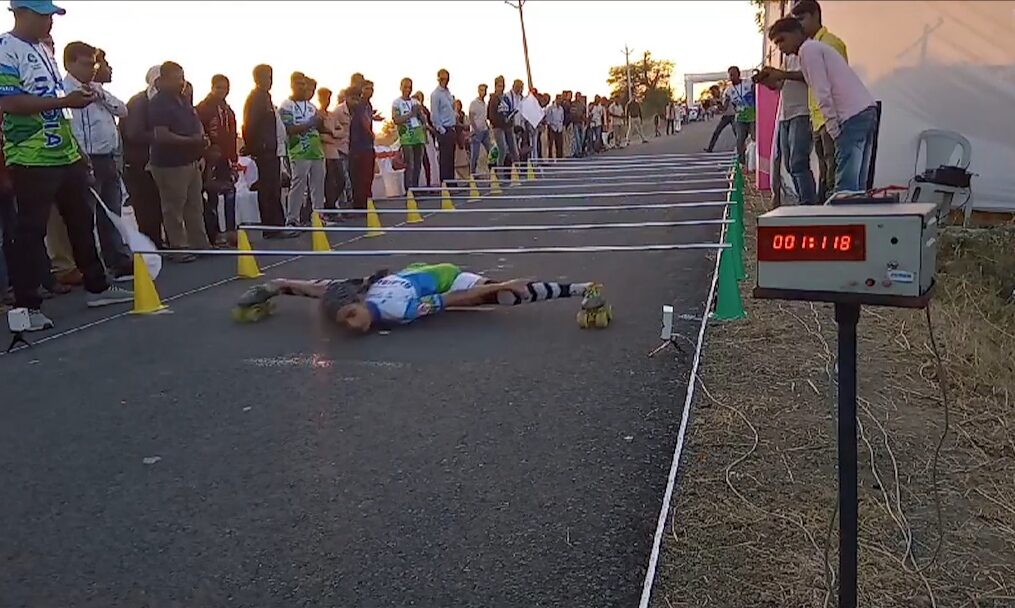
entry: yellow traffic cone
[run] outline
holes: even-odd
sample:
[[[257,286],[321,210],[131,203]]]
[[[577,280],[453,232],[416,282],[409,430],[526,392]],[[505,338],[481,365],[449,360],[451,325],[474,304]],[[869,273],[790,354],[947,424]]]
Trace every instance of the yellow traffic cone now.
[[[406,223],[419,223],[423,221],[423,219],[419,211],[417,203],[411,190],[409,190],[406,195],[407,215]]]
[[[372,198],[368,198],[367,205],[367,227],[371,230],[364,235],[370,237],[376,237],[384,234],[380,220]]]
[[[238,277],[241,278],[252,279],[261,277],[263,274],[260,270],[255,257],[248,254],[237,255]],[[237,247],[238,251],[253,251],[245,230],[237,230]]]
[[[491,186],[491,194],[495,195],[499,195],[503,193],[497,175],[496,168],[491,168],[490,176]]]
[[[511,176],[510,181],[511,185],[515,185],[520,182],[520,178],[517,166],[513,164],[511,168]]]
[[[134,288],[134,304],[131,314],[156,314],[168,308],[161,300],[142,254],[134,254],[133,258]]]
[[[315,229],[312,233],[312,250],[316,252],[327,251],[331,251],[331,246],[326,233],[323,229],[325,227],[319,213],[313,211],[311,218],[311,226]]]
[[[481,196],[476,180],[474,175],[470,175],[469,183],[470,191],[469,198],[469,202],[478,200]]]
[[[536,174],[534,165],[530,162],[527,163],[527,180],[536,180]]]
[[[446,184],[442,185],[441,204],[441,210],[452,211],[456,209],[453,203],[448,189]]]

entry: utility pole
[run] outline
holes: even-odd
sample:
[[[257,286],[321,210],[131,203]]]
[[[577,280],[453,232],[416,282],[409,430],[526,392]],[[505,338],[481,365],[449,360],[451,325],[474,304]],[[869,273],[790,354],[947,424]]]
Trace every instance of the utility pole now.
[[[627,86],[628,92],[628,102],[633,101],[633,91],[631,75],[631,68],[629,58],[630,58],[631,48],[630,50],[626,44],[623,51],[625,55],[626,75]]]
[[[526,0],[517,0],[513,2],[509,0],[505,0],[505,3],[518,10],[520,20],[522,37],[523,50],[525,61],[527,76],[528,88],[530,92],[533,88],[533,84],[527,41],[523,12],[523,6]]]

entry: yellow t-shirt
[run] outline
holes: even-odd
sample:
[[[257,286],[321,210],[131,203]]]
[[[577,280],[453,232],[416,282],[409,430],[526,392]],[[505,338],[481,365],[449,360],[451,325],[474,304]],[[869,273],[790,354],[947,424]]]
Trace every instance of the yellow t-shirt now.
[[[827,28],[823,26],[814,36],[814,40],[824,43],[830,46],[834,49],[848,62],[848,57],[845,43],[840,38],[829,32]],[[808,90],[808,97],[812,130],[816,132],[825,124],[826,120],[821,111],[816,98],[812,91]]]

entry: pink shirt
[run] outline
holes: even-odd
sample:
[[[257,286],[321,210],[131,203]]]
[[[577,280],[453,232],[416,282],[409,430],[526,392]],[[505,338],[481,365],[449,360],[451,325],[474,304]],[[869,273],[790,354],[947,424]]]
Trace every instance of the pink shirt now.
[[[815,96],[822,113],[826,119],[826,128],[833,139],[838,137],[842,123],[871,106],[875,105],[874,98],[855,72],[835,49],[824,43],[809,39],[801,45],[798,51],[801,69],[807,85]]]

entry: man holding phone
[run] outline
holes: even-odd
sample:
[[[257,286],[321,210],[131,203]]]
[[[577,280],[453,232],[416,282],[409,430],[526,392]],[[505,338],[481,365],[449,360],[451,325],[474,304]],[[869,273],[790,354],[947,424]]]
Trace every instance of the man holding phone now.
[[[16,306],[29,309],[30,332],[52,328],[54,323],[41,312],[40,286],[45,270],[38,263],[45,246],[46,228],[51,207],[55,203],[66,224],[76,265],[83,274],[89,307],[132,301],[132,292],[109,284],[93,238],[94,217],[89,200],[89,170],[73,134],[70,121],[70,108],[85,108],[98,98],[89,86],[65,95],[58,62],[41,42],[51,31],[54,14],[66,13],[48,0],[13,0],[9,3],[15,19],[13,31],[0,35],[0,108],[4,113],[3,128],[6,161],[11,170],[18,207],[18,215],[10,263]]]

